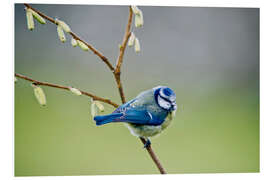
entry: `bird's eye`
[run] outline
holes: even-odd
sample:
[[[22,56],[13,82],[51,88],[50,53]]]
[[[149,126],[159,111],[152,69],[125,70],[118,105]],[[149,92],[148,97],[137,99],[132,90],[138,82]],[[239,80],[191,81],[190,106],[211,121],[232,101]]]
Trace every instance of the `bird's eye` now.
[[[158,102],[159,106],[165,109],[170,109],[171,105],[171,103],[165,100],[159,96],[158,97]]]

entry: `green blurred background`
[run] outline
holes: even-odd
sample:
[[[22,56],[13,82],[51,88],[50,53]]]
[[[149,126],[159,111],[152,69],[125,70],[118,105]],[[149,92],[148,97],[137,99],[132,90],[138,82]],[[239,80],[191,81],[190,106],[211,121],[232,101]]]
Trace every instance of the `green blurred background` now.
[[[230,172],[259,172],[259,9],[253,8],[200,8],[178,7],[142,7],[145,24],[142,28],[133,30],[141,43],[142,52],[137,55],[132,48],[127,48],[124,58],[122,78],[125,93],[128,101],[142,91],[160,85],[166,85],[175,90],[177,97],[178,111],[172,125],[157,138],[152,138],[152,146],[168,173],[207,173]],[[41,107],[36,100],[29,82],[20,79],[15,86],[15,176],[22,176],[125,174],[154,174],[159,173],[147,152],[143,149],[140,141],[129,133],[123,124],[110,124],[97,128],[90,116],[90,99],[84,96],[78,97],[67,91],[47,87],[43,87],[47,97],[47,107]],[[56,26],[49,23],[42,25],[37,23],[33,33],[27,30],[23,4],[15,4],[15,72],[29,76],[35,79],[79,88],[113,100],[120,103],[117,87],[110,72],[96,55],[71,47],[69,35],[67,43],[62,43],[57,39]],[[47,5],[32,5],[51,17],[56,17],[68,23],[74,32],[103,52],[114,65],[118,53],[118,44],[121,43],[127,21],[128,10],[127,6],[111,6]],[[106,113],[113,112],[113,107],[105,105]]]

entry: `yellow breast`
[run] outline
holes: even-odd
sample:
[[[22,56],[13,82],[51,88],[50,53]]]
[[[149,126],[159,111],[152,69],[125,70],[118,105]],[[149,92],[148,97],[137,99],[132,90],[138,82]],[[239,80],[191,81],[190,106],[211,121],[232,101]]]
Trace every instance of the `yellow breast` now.
[[[171,112],[170,112],[161,126],[162,131],[163,130],[169,126],[172,120],[175,115],[175,111]]]

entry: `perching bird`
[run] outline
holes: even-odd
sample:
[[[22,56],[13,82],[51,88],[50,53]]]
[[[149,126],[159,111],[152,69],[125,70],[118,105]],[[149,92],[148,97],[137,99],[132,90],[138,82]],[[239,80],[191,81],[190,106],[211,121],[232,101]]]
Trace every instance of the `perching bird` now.
[[[177,108],[176,101],[176,96],[174,92],[169,88],[165,86],[159,86],[152,89],[145,91],[141,93],[135,98],[117,108],[112,114],[94,117],[97,126],[109,123],[116,122],[124,122],[127,126],[131,133],[136,136],[144,138],[146,141],[144,147],[148,147],[151,143],[148,137],[154,136],[162,132],[170,123],[174,115]]]

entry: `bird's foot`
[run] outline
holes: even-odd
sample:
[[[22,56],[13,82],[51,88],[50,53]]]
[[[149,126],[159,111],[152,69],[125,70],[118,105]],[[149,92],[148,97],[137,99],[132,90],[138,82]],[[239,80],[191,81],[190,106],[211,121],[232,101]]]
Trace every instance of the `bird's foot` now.
[[[147,148],[151,145],[151,141],[148,139],[147,138],[145,145],[144,143],[144,147],[142,148]]]

